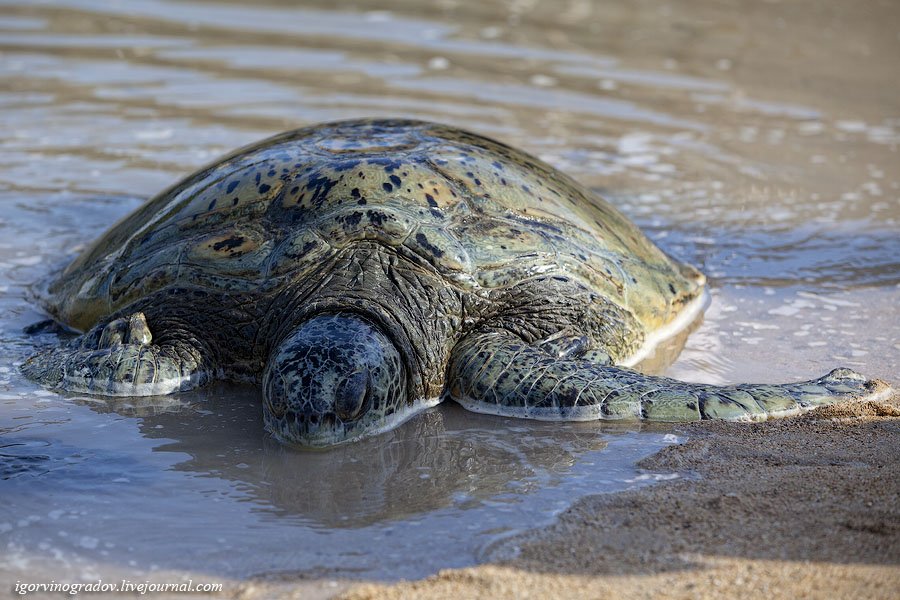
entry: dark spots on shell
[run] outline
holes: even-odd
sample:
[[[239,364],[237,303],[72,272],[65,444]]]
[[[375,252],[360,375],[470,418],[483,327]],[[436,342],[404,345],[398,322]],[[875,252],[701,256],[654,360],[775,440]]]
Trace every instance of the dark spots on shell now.
[[[240,182],[236,180],[229,183],[226,189],[226,193],[230,194],[231,193],[236,189]]]
[[[361,160],[356,159],[354,160],[350,160],[338,162],[337,164],[333,165],[333,169],[337,172],[347,171],[354,168],[360,164]]]
[[[390,175],[389,178],[390,180],[393,184],[394,185],[398,187],[401,185],[401,181],[403,181],[396,175]]]
[[[496,169],[501,170],[504,168],[502,164],[498,161],[493,161],[492,164]]]
[[[305,189],[314,192],[309,201],[317,207],[320,207],[331,190],[337,183],[337,181],[321,174],[315,173],[310,176]]]
[[[270,177],[270,178],[275,176],[276,174],[276,170],[274,169],[270,169],[272,170],[268,171],[267,176]]]
[[[668,283],[668,288],[673,295],[677,294],[676,293],[676,290],[672,283]]]
[[[290,191],[291,195],[296,195],[299,191],[299,186],[294,186]]]
[[[353,188],[351,191],[351,195],[352,197],[357,199],[361,197],[361,194],[359,188]]]
[[[257,186],[260,184],[261,178],[261,173],[259,172],[257,172],[255,176],[255,182]]]
[[[368,163],[382,166],[385,172],[390,173],[399,168],[402,163],[400,160],[387,157],[371,157],[367,159]]]
[[[521,189],[530,195],[533,195],[531,190],[530,187],[524,184],[522,184],[521,187]]]
[[[363,216],[361,212],[352,212],[344,217],[344,223],[350,226],[354,227],[358,225],[361,221]]]
[[[631,276],[631,281],[636,284],[637,282],[636,278],[632,277]]]
[[[444,217],[443,213],[442,213],[438,210],[434,208],[432,208],[431,210],[430,208],[430,213],[435,217],[441,219],[445,218]]]
[[[557,281],[563,282],[567,282],[570,280],[566,277],[562,276],[554,276],[553,279]]]
[[[502,177],[501,176],[500,183],[505,186],[509,184],[508,183],[506,179]]]
[[[382,226],[384,222],[392,218],[388,215],[382,212],[374,210],[369,210],[366,214],[371,224],[375,226]]]
[[[391,192],[393,191],[393,187],[390,183],[386,182],[385,181],[382,185],[383,189],[387,192]]]
[[[467,171],[466,175],[473,180],[473,181],[477,186],[481,186],[481,180],[471,171]]]
[[[696,410],[697,408],[697,404],[693,402],[688,402],[686,405],[689,410]]]
[[[212,211],[215,207],[217,203],[217,199],[213,199],[209,204],[208,207],[208,211]]]
[[[232,206],[236,206],[239,202],[239,198],[238,197],[234,197],[232,200]]]
[[[268,184],[261,184],[258,189],[259,193],[264,193],[268,192],[271,188],[272,187]]]
[[[431,194],[427,193],[426,192],[425,196],[428,203],[430,207],[435,208],[439,207],[438,206],[438,205],[434,198]]]
[[[365,198],[361,198],[357,200],[357,204],[360,205],[365,205],[367,204],[367,200]]]
[[[225,251],[231,253],[243,244],[245,240],[243,236],[236,235],[214,243],[212,247],[216,252],[221,252]]]
[[[425,234],[420,232],[416,236],[416,241],[424,248],[430,252],[436,257],[439,258],[444,255],[444,251],[430,243],[427,238]]]
[[[418,188],[420,189],[424,189],[424,187],[422,183],[417,183]]]

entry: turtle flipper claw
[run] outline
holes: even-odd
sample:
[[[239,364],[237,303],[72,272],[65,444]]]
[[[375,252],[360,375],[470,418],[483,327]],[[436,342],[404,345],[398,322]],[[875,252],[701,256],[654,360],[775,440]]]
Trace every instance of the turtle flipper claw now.
[[[891,388],[886,382],[876,379],[868,379],[863,375],[849,368],[838,368],[817,379],[799,384],[788,384],[798,397],[797,401],[804,407],[809,406],[816,406],[834,403],[836,398],[843,400],[861,400],[878,398],[891,392]]]
[[[165,394],[194,387],[209,380],[200,349],[186,342],[178,342],[160,345],[152,344],[153,337],[143,313],[137,312],[126,317],[114,319],[106,324],[95,328],[69,345],[44,351],[28,359],[21,367],[27,377],[48,387],[71,392],[81,392],[109,396],[141,396]]]
[[[152,335],[148,326],[145,315],[141,312],[137,312],[125,317],[115,319],[111,321],[100,330],[100,335],[96,345],[96,349],[109,348],[120,344],[148,345],[152,342]],[[89,340],[95,337],[89,335],[85,338]]]

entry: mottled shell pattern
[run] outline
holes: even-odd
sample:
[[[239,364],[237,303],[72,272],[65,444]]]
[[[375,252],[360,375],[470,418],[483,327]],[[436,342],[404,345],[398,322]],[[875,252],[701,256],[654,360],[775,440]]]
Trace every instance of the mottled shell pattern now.
[[[505,145],[458,129],[420,121],[340,121],[289,132],[243,148],[165,191],[113,227],[65,271],[49,291],[52,310],[59,319],[82,330],[148,294],[174,286],[200,287],[230,294],[273,295],[305,276],[337,251],[360,240],[372,240],[428,261],[449,284],[473,291],[510,286],[539,275],[556,274],[574,278],[633,313],[649,331],[669,323],[695,294],[702,277],[694,268],[672,261],[618,211],[581,185],[536,158]]]

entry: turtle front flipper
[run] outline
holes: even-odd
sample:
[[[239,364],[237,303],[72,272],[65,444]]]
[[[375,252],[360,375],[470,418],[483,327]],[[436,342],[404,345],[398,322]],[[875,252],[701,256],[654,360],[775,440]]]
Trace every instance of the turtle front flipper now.
[[[140,396],[161,395],[196,387],[208,381],[210,374],[204,362],[200,346],[187,335],[167,335],[164,342],[155,344],[143,313],[135,313],[97,327],[65,346],[44,351],[28,359],[22,366],[23,374],[46,387],[77,393],[86,393],[109,396]]]
[[[448,368],[447,395],[466,408],[475,412],[547,420],[591,420],[598,419],[672,421],[692,421],[705,419],[758,420],[795,414],[813,407],[848,400],[858,400],[879,397],[890,392],[888,384],[877,380],[869,380],[849,369],[837,369],[818,379],[793,384],[767,385],[745,384],[722,386],[688,383],[669,378],[646,375],[633,370],[579,357],[563,357],[546,351],[542,346],[527,344],[511,333],[499,329],[469,335],[456,345]]]

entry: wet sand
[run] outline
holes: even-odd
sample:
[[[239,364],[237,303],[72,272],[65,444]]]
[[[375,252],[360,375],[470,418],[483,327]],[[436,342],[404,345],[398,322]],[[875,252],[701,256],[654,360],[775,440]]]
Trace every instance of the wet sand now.
[[[356,586],[342,596],[347,599],[428,598],[661,598],[897,598],[900,583],[900,466],[896,459],[900,441],[900,394],[886,400],[827,407],[793,418],[751,425],[721,422],[693,424],[681,429],[690,439],[683,445],[669,447],[641,462],[642,468],[683,473],[686,477],[639,491],[593,496],[580,500],[551,526],[506,541],[491,550],[492,563],[472,569],[446,570],[422,581],[387,586],[371,584]]]

